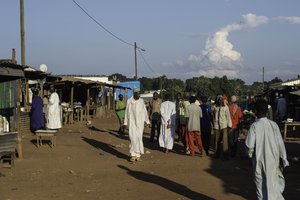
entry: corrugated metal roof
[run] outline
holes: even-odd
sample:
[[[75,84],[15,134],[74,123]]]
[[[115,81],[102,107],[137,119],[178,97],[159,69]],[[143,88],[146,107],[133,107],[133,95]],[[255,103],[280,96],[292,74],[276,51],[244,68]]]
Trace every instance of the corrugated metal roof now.
[[[20,65],[15,64],[11,63],[0,63],[0,78],[1,76],[0,82],[3,82],[15,80],[20,78],[24,77],[24,68]]]
[[[127,89],[131,89],[126,87],[114,85],[110,84],[97,81],[93,81],[84,79],[80,79],[79,77],[67,76],[60,76],[61,80],[58,82],[56,83],[65,82],[79,83],[83,84],[99,86],[104,86],[118,88]]]

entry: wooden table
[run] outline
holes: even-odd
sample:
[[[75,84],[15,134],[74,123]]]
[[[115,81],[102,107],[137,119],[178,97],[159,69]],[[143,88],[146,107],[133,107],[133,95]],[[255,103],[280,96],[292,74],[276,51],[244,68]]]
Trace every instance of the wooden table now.
[[[15,155],[16,151],[17,141],[17,137],[18,133],[16,132],[7,132],[9,133],[4,133],[0,135],[0,160],[1,166],[8,167],[12,167],[14,164]],[[5,163],[6,161],[10,163],[10,165],[4,165],[4,161]]]
[[[74,120],[77,121],[82,122],[83,120],[83,107],[75,107],[74,110]]]
[[[50,147],[52,148],[56,146],[56,136],[58,132],[58,130],[51,130],[47,129],[45,130],[37,130],[35,131],[36,137],[37,147],[38,147],[42,146],[42,142],[43,138],[48,137],[49,137],[51,142]]]
[[[300,140],[300,138],[290,137],[287,136],[288,127],[290,126],[294,127],[295,126],[300,126],[300,122],[295,122],[297,121],[293,122],[290,122],[284,121],[284,141],[291,140]]]
[[[69,124],[71,124],[71,117],[73,114],[73,109],[65,108],[67,109],[63,109],[63,121],[64,125]]]

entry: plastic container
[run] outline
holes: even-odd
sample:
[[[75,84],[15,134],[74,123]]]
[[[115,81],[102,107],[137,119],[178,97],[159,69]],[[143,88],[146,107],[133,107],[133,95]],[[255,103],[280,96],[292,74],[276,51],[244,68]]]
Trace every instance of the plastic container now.
[[[9,123],[7,119],[5,118],[7,117],[3,117],[3,131],[5,132],[9,132]]]
[[[3,134],[4,132],[4,127],[3,118],[1,114],[0,117],[0,134]]]

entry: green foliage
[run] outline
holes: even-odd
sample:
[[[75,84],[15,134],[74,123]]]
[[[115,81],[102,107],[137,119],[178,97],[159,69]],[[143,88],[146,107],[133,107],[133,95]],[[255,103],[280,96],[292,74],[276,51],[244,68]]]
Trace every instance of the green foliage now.
[[[174,99],[177,93],[187,93],[196,95],[199,99],[203,95],[211,97],[213,100],[217,94],[226,95],[228,97],[234,95],[238,96],[240,100],[244,100],[246,96],[259,94],[271,84],[276,83],[282,82],[282,80],[276,77],[270,81],[263,84],[260,82],[255,82],[251,85],[245,85],[244,81],[240,79],[228,79],[227,76],[210,78],[203,76],[198,77],[194,77],[185,81],[178,79],[168,79],[165,75],[160,77],[152,78],[143,77],[138,79],[141,83],[141,90],[142,92],[146,91],[163,89],[162,97],[166,94],[170,94]],[[109,77],[117,76],[118,81],[130,81],[134,80],[117,73],[110,76]]]
[[[117,73],[115,73],[113,74],[109,76],[108,75],[109,80],[112,80],[114,76],[117,78],[117,81],[124,82],[124,81],[128,81],[129,79],[125,76],[121,74]]]

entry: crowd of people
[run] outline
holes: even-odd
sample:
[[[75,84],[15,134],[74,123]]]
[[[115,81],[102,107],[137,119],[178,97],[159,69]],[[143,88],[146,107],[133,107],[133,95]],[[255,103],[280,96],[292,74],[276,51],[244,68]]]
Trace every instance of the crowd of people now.
[[[143,135],[145,125],[151,127],[149,142],[158,144],[163,152],[167,153],[173,150],[174,142],[176,139],[182,143],[182,151],[189,156],[195,156],[196,152],[195,143],[198,148],[198,154],[201,156],[212,156],[217,159],[221,157],[226,160],[236,156],[239,148],[238,143],[240,136],[241,124],[246,116],[249,115],[255,120],[249,122],[247,129],[247,135],[245,139],[245,145],[248,157],[252,158],[254,171],[254,179],[257,189],[257,195],[258,199],[283,199],[282,193],[285,185],[283,175],[281,169],[289,165],[284,144],[278,124],[287,117],[286,101],[282,95],[277,95],[274,102],[276,106],[275,110],[265,98],[259,98],[255,102],[253,98],[248,98],[246,104],[240,106],[238,103],[238,97],[234,95],[228,99],[226,95],[217,95],[214,102],[204,95],[199,99],[195,96],[178,93],[175,102],[171,101],[170,95],[166,94],[163,102],[158,93],[154,92],[153,97],[149,103],[149,109],[146,108],[145,102],[140,96],[139,88],[133,89],[133,96],[125,103],[122,93],[118,97],[115,109],[118,117],[120,126],[118,132],[121,136],[125,134],[125,129],[128,129],[128,134],[130,142],[130,162],[134,162],[141,161],[141,157],[144,153]],[[39,95],[39,90],[35,88],[31,90],[33,94],[30,116],[30,127],[33,132],[42,129],[60,129],[62,126],[62,117],[59,97],[53,86],[50,86],[50,96],[45,96],[43,100]]]
[[[134,96],[128,100],[125,109],[124,126],[128,127],[128,131],[130,143],[130,162],[140,161],[144,150],[143,140],[144,124],[151,126],[150,141],[152,143],[157,142],[162,150],[167,153],[173,149],[174,140],[177,138],[183,145],[183,151],[190,156],[194,156],[196,152],[195,147],[195,143],[198,148],[200,156],[210,156],[213,151],[214,153],[213,157],[217,159],[222,156],[225,161],[237,155],[240,132],[240,127],[245,115],[249,115],[256,120],[249,123],[247,138],[245,138],[245,145],[247,154],[253,161],[254,175],[254,179],[257,189],[257,195],[258,199],[283,199],[282,193],[284,189],[284,179],[280,169],[289,165],[284,144],[279,127],[273,120],[273,111],[268,101],[264,98],[260,98],[255,102],[253,98],[249,98],[244,107],[238,105],[238,97],[234,95],[229,99],[224,95],[217,95],[213,104],[205,95],[198,99],[194,95],[189,96],[178,93],[177,95],[176,102],[172,102],[167,94],[163,102],[156,91],[152,99],[149,103],[149,110],[147,110],[144,100],[140,96],[138,89],[134,89]],[[283,120],[286,115],[284,112],[284,100],[279,98],[275,100],[277,104],[275,113],[276,119]]]

